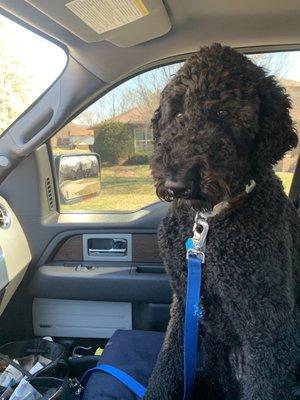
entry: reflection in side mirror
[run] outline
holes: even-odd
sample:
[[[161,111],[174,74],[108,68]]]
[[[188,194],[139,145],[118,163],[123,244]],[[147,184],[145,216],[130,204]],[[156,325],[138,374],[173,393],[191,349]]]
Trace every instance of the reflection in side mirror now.
[[[76,203],[88,198],[99,195],[101,188],[101,166],[100,157],[96,154],[92,154],[63,155],[56,158],[56,165],[58,177],[58,182],[61,200],[62,203]]]

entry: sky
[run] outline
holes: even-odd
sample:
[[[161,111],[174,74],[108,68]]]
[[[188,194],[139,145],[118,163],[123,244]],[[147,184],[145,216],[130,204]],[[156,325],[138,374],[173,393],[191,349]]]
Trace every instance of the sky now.
[[[288,72],[286,73],[284,77],[288,79],[297,80],[295,81],[300,81],[300,51],[293,51],[295,52],[290,52],[290,57],[292,65]]]
[[[65,52],[58,46],[43,38],[33,33],[27,29],[0,15],[0,36],[0,41],[4,43],[7,47],[7,51],[14,51],[18,58],[28,71],[31,76],[31,81],[30,83],[32,92],[30,99],[30,103],[34,101],[38,96],[44,92],[59,75],[65,66],[67,59]],[[287,67],[284,71],[283,78],[300,81],[300,51],[290,52],[287,58]],[[279,65],[283,54],[278,53],[273,57],[275,64]],[[25,104],[24,109],[28,107],[31,104]],[[134,88],[134,78],[132,81],[132,88]],[[1,76],[1,64],[0,66],[0,78]],[[130,85],[129,81],[126,86]]]

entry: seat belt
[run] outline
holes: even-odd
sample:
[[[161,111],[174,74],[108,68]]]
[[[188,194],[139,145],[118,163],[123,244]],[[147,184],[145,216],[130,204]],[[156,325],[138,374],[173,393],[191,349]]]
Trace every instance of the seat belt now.
[[[206,219],[196,214],[195,223],[193,229],[193,237],[188,239],[185,244],[186,248],[187,268],[188,272],[185,310],[184,329],[184,395],[183,400],[189,400],[192,394],[195,381],[196,372],[198,357],[198,351],[199,323],[202,316],[201,303],[201,290],[202,272],[205,261],[205,247],[206,239],[209,227]],[[103,371],[113,376],[121,382],[141,399],[146,393],[147,389],[132,377],[120,369],[106,364],[101,364],[87,371],[82,378],[81,383],[84,388],[91,374],[96,371]],[[201,227],[201,232],[198,231]]]

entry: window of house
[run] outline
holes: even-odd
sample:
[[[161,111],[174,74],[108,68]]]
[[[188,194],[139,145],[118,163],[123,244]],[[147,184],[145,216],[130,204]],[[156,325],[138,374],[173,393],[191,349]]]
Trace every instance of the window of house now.
[[[146,126],[142,127],[134,128],[134,146],[136,151],[141,152],[148,152],[150,153],[153,149],[153,137],[152,130],[149,126]]]
[[[55,156],[67,154],[83,154],[94,152],[101,156],[101,188],[99,194],[71,203],[61,202],[61,211],[83,211],[94,212],[117,211],[134,211],[157,201],[149,166],[149,158],[153,150],[153,139],[150,121],[154,111],[158,107],[160,93],[170,78],[179,68],[182,64],[178,63],[172,65],[158,68],[135,77],[122,84],[98,100],[62,129],[51,139],[52,151]],[[248,56],[256,63],[264,67],[268,73],[273,74],[286,89],[292,100],[293,104],[292,116],[299,131],[300,122],[300,51],[293,52],[281,52],[262,54],[255,54]],[[300,148],[300,143],[297,148],[289,152],[275,167],[275,171],[282,180],[286,193],[289,191]]]
[[[66,64],[67,58],[65,53],[62,49],[51,42],[43,38],[3,16],[0,15],[0,135],[47,89],[59,75],[62,71]]]

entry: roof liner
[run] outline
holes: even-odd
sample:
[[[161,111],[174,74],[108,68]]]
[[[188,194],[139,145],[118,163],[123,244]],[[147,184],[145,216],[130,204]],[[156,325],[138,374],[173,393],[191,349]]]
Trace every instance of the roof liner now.
[[[171,21],[172,29],[161,37],[127,48],[122,48],[106,41],[94,43],[86,43],[38,10],[30,5],[24,0],[13,1],[7,0],[0,0],[0,4],[5,10],[65,45],[68,49],[71,55],[90,71],[104,81],[109,82],[116,81],[142,67],[148,64],[165,58],[193,52],[203,45],[219,42],[239,48],[280,45],[298,45],[300,41],[300,2],[296,0],[249,0],[226,2],[219,0],[165,0],[164,2]],[[150,4],[156,0],[149,0]]]

